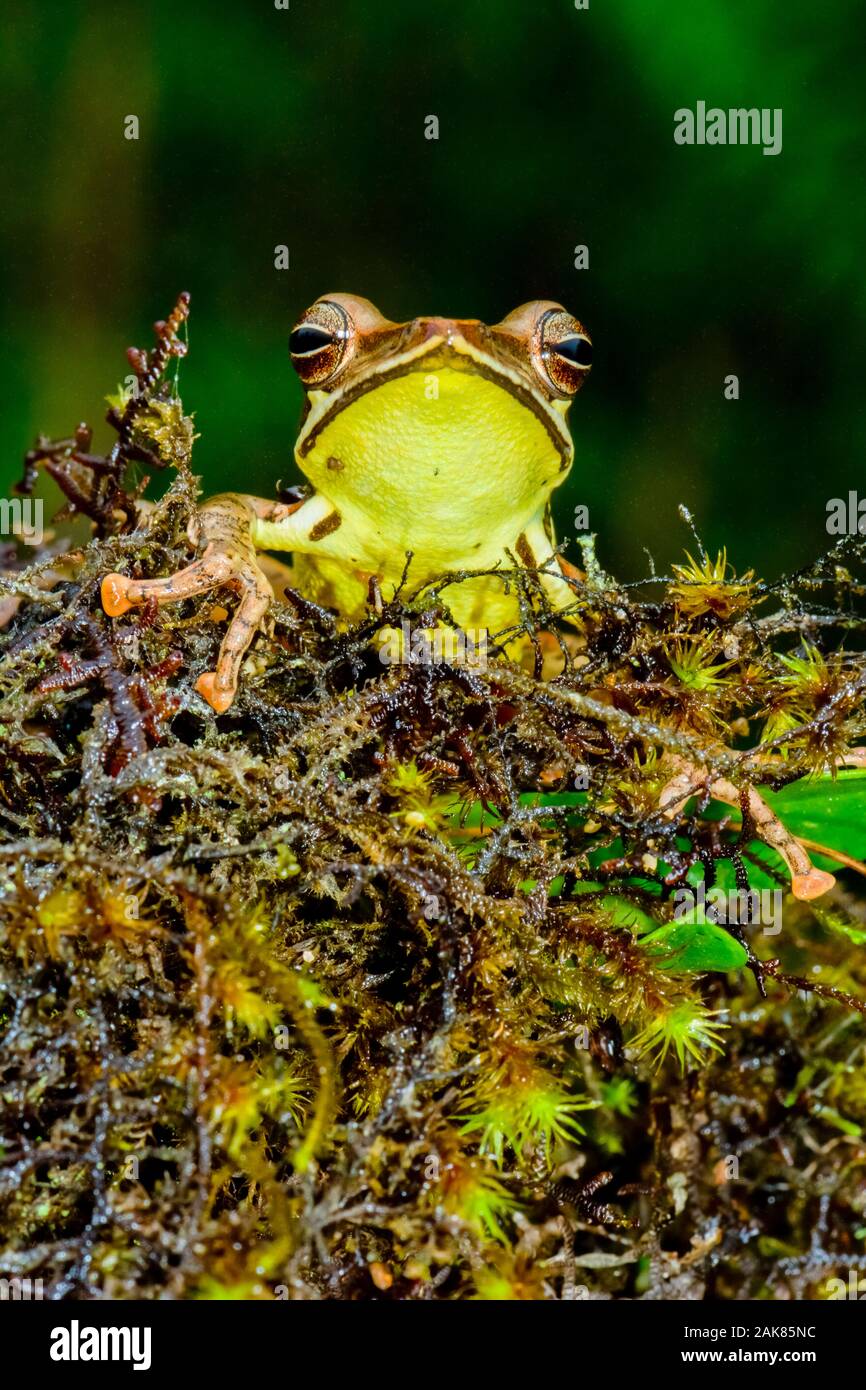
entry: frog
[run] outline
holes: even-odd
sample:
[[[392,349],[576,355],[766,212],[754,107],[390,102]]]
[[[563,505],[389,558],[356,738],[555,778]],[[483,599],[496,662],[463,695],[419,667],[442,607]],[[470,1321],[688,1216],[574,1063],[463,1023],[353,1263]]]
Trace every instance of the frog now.
[[[195,688],[218,715],[234,704],[244,659],[275,595],[258,552],[291,552],[293,584],[304,598],[335,611],[345,625],[368,613],[372,593],[385,602],[400,592],[410,573],[415,589],[445,578],[440,596],[457,626],[515,635],[496,644],[506,656],[517,656],[526,629],[513,571],[523,569],[544,592],[550,611],[579,628],[577,593],[583,575],[560,554],[551,520],[551,497],[573,468],[575,450],[567,416],[592,367],[592,341],[584,325],[557,301],[538,300],[523,304],[491,327],[476,319],[421,316],[401,324],[387,320],[369,300],[334,292],[317,299],[296,323],[289,337],[290,359],[306,392],[294,454],[310,490],[298,500],[274,501],[232,492],[205,501],[189,524],[189,542],[203,552],[192,563],[166,578],[141,579],[111,572],[100,586],[104,611],[113,618],[150,601],[172,603],[213,590],[233,589],[239,601],[222,640],[215,670],[199,675]],[[741,811],[745,795],[756,835],[780,854],[790,873],[793,895],[803,901],[823,895],[836,883],[833,875],[813,865],[806,850],[752,786],[741,788],[680,756],[665,752],[659,769],[666,774],[658,805],[663,817],[674,818],[700,789]],[[841,762],[861,765],[862,749]]]
[[[303,498],[276,502],[240,493],[221,494],[200,505],[189,527],[189,541],[202,553],[171,576],[142,579],[118,573],[106,574],[101,585],[102,608],[112,618],[151,601],[170,604],[212,590],[232,589],[238,598],[213,670],[199,675],[195,688],[218,715],[227,712],[236,698],[242,665],[275,595],[258,555],[262,550],[292,553],[292,585],[304,598],[334,611],[347,624],[366,612],[372,592],[389,601],[409,579],[415,590],[444,576],[460,576],[442,590],[441,598],[458,629],[519,634],[521,623],[519,588],[507,577],[517,568],[531,572],[556,614],[574,607],[573,574],[559,552],[551,520],[551,497],[572,469],[575,450],[567,416],[592,367],[592,340],[584,325],[557,301],[538,300],[522,304],[493,326],[476,319],[423,315],[402,323],[389,320],[366,298],[335,291],[319,297],[300,317],[289,335],[289,355],[306,395],[293,457],[310,487]]]

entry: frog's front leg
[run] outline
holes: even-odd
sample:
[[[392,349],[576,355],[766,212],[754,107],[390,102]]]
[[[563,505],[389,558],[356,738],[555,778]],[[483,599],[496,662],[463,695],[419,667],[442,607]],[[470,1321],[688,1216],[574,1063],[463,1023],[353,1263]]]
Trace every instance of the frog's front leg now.
[[[273,591],[256,558],[256,547],[284,550],[309,549],[316,544],[317,529],[325,531],[334,507],[319,493],[299,504],[286,505],[238,494],[227,494],[211,499],[200,509],[190,526],[191,542],[205,545],[201,558],[167,578],[140,580],[116,573],[107,575],[101,583],[103,609],[113,618],[152,599],[160,603],[175,602],[223,586],[236,590],[241,598],[221,646],[215,671],[202,673],[195,687],[219,714],[229,708],[235,697],[241,663],[273,597]]]
[[[519,536],[513,550],[521,564],[528,569],[537,571],[537,578],[553,611],[576,625],[580,625],[576,612],[579,594],[573,581],[583,580],[581,572],[562,558],[555,550],[553,533],[545,514],[540,512]]]

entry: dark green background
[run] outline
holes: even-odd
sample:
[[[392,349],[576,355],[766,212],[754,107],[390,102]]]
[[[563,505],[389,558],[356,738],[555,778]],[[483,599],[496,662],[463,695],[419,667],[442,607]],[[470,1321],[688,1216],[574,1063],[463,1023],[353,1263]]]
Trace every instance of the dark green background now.
[[[54,3],[5,5],[0,62],[4,163],[0,250],[4,275],[1,482],[8,489],[37,430],[63,435],[81,418],[100,420],[103,395],[125,375],[124,347],[149,344],[151,320],[166,315],[179,288],[192,291],[191,355],[181,372],[182,393],[202,432],[195,459],[209,492],[232,486],[272,496],[276,478],[288,479],[301,393],[287,361],[286,336],[296,315],[321,292],[339,289],[366,295],[395,320],[426,312],[495,319],[528,297],[559,298],[589,326],[597,349],[594,373],[571,413],[577,464],[558,508],[563,534],[575,501],[588,503],[603,562],[626,579],[646,572],[645,546],[664,567],[688,540],[675,504],[690,504],[706,541],[771,577],[823,549],[827,498],[866,485],[863,390],[866,221],[863,71],[857,37],[863,10],[851,0],[591,0],[588,12],[565,0],[292,0],[289,12],[258,3]],[[673,110],[703,98],[709,105],[784,108],[784,152],[770,159],[758,147],[682,148],[673,143]],[[723,400],[726,373],[740,375],[740,401]],[[274,270],[274,245],[289,244],[291,269]],[[139,115],[139,142],[123,139],[124,115]],[[574,270],[573,247],[589,244],[590,270]],[[439,142],[424,139],[424,116],[439,116]]]

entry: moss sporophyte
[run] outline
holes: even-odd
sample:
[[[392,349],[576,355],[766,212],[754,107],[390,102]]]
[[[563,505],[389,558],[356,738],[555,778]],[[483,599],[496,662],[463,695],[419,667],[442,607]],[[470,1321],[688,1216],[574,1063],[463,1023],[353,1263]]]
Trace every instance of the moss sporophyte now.
[[[158,326],[155,350],[129,352],[138,387],[111,400],[114,448],[96,455],[87,425],[28,454],[25,488],[47,473],[93,533],[73,542],[58,519],[36,553],[4,551],[0,609],[0,797],[1,1273],[41,1281],[56,1297],[565,1299],[575,1297],[830,1297],[828,1281],[862,1261],[866,1034],[864,537],[848,536],[790,580],[767,582],[692,543],[671,574],[624,586],[603,572],[587,539],[577,567],[563,556],[547,519],[547,499],[572,462],[565,410],[588,370],[588,334],[558,305],[525,306],[494,327],[433,317],[393,326],[364,301],[329,295],[302,317],[291,346],[310,399],[297,455],[315,490],[277,504],[233,496],[201,506],[191,468],[196,433],[177,392],[188,297]],[[172,470],[159,501],[144,501],[147,473]],[[484,632],[483,661],[453,638]],[[263,553],[289,546],[291,569]],[[409,451],[395,468],[395,435]]]

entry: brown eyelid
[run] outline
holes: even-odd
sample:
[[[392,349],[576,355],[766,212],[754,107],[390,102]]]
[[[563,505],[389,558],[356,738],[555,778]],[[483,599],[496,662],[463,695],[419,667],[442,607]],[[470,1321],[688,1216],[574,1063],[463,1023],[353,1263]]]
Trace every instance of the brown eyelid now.
[[[569,399],[576,394],[588,374],[588,367],[577,366],[559,357],[555,351],[556,343],[578,336],[591,345],[590,336],[582,324],[556,301],[536,300],[520,305],[489,331],[496,342],[532,373],[551,398]]]

